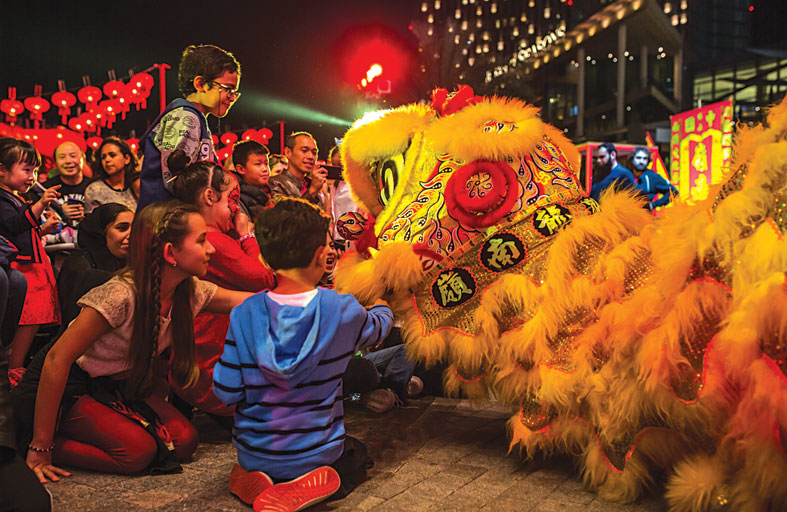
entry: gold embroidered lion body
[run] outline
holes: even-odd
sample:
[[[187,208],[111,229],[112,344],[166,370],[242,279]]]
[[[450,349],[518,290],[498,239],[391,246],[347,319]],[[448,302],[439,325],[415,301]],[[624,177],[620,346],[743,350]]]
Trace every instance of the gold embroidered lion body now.
[[[374,217],[377,246],[369,258],[350,253],[339,262],[336,287],[369,302],[382,296],[391,302],[411,354],[427,364],[446,364],[444,383],[449,392],[461,391],[478,402],[494,397],[511,407],[510,444],[525,453],[562,451],[578,456],[585,484],[611,500],[630,501],[640,495],[658,469],[670,469],[667,497],[674,510],[707,510],[722,506],[755,510],[786,503],[787,381],[785,374],[787,350],[787,248],[783,236],[787,222],[787,102],[772,110],[768,126],[738,132],[732,174],[697,206],[675,205],[656,221],[630,193],[605,194],[599,204],[585,196],[575,175],[580,156],[561,132],[539,120],[536,109],[514,99],[476,97],[466,87],[451,95],[438,90],[431,105],[409,105],[357,121],[341,145],[345,176],[358,202]]]

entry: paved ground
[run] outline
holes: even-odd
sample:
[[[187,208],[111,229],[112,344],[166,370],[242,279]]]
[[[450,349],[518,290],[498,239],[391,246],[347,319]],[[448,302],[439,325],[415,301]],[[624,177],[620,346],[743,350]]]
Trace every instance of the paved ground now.
[[[346,407],[347,432],[367,443],[376,464],[368,480],[343,500],[316,506],[317,511],[420,511],[425,510],[466,512],[471,510],[588,512],[613,511],[641,512],[666,510],[666,503],[659,497],[649,497],[636,504],[625,506],[607,502],[584,490],[570,460],[564,459],[522,463],[517,456],[506,456],[505,411],[493,406],[480,410],[472,409],[465,401],[441,398],[412,400],[410,406],[379,415],[354,406]],[[202,437],[193,462],[185,465],[183,473],[175,475],[129,477],[74,471],[74,476],[50,485],[57,511],[145,511],[149,510],[230,511],[251,511],[248,507],[231,495],[226,488],[227,477],[235,460],[235,452],[228,435],[203,415],[194,419]]]

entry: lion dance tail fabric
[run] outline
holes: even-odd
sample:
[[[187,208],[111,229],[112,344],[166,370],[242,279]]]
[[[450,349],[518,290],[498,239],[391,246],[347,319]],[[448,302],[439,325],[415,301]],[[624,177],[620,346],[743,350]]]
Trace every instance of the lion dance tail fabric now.
[[[787,509],[787,257],[787,101],[773,108],[765,125],[738,131],[731,175],[702,203],[692,206],[677,204],[655,220],[632,194],[609,192],[597,203],[585,195],[576,177],[580,156],[560,131],[540,121],[537,109],[517,99],[479,97],[464,85],[455,92],[435,91],[431,105],[409,105],[361,118],[345,135],[342,153],[345,176],[357,201],[375,218],[365,226],[363,252],[349,253],[339,262],[335,286],[367,302],[386,297],[402,324],[410,354],[428,364],[447,363],[444,387],[479,402],[494,397],[511,407],[510,446],[524,455],[561,452],[577,456],[585,484],[609,500],[632,501],[664,470],[669,475],[666,498],[674,511]]]

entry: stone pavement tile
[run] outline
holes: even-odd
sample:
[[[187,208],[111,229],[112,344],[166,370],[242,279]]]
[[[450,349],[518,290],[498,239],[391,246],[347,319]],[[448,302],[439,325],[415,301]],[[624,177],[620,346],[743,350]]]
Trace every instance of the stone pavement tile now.
[[[414,494],[428,497],[431,499],[440,499],[444,498],[474,479],[478,473],[452,473],[446,470],[428,477],[419,483],[413,486],[410,490]]]
[[[563,500],[586,505],[591,503],[597,497],[596,494],[590,492],[585,489],[581,482],[574,478],[569,478],[557,487],[549,496],[550,499],[557,500]]]
[[[59,510],[68,509],[67,504],[79,500],[84,500],[87,502],[98,500],[103,494],[100,490],[95,489],[94,487],[70,481],[62,478],[60,482],[53,482],[46,484],[46,488],[51,492],[53,498],[53,502]]]
[[[357,486],[353,493],[360,491],[361,493],[370,494],[370,489],[378,487],[385,482],[391,479],[395,473],[391,471],[379,471],[376,466],[375,468],[367,472],[367,480]]]
[[[588,509],[586,504],[578,503],[571,501],[559,499],[552,499],[551,496],[538,502],[535,507],[531,509],[535,512],[584,512]]]
[[[459,462],[448,466],[442,472],[464,478],[467,477],[467,482],[487,472],[489,468]]]
[[[552,466],[537,468],[532,472],[528,472],[525,478],[528,481],[541,486],[555,488],[570,478],[573,478],[573,471],[570,466],[565,466],[561,467],[557,466]]]
[[[428,510],[438,512],[466,512],[479,510],[488,503],[488,500],[478,496],[472,496],[458,493],[454,493],[441,500],[434,503]]]
[[[363,484],[368,486],[364,488],[364,492],[387,500],[394,497],[430,477],[441,470],[441,466],[434,464],[427,464],[421,461],[415,460],[406,463],[396,472],[379,484],[373,479]]]
[[[142,509],[152,510],[164,507],[171,503],[179,500],[181,496],[178,494],[161,490],[152,489],[144,492],[132,492],[120,496],[119,500],[144,508]]]
[[[496,400],[491,400],[480,405],[475,405],[467,400],[461,400],[454,406],[457,413],[467,414],[468,413],[478,418],[504,418],[506,419],[511,416],[512,412],[511,410]]]
[[[407,490],[386,501],[375,508],[375,512],[419,512],[427,510],[434,506],[435,501],[426,496],[416,493],[411,490]]]
[[[481,467],[501,475],[509,474],[520,469],[521,463],[517,457],[511,456],[504,456],[505,451],[495,454],[473,452],[462,457],[457,463],[459,465],[467,465],[477,467]]]
[[[533,510],[539,500],[526,498],[522,499],[506,498],[500,497],[490,502],[479,510],[493,512],[523,512]]]
[[[525,477],[509,486],[500,494],[499,498],[504,500],[507,499],[522,501],[529,504],[533,504],[547,498],[554,490],[558,484],[543,484],[539,482],[529,480]]]
[[[479,501],[485,504],[497,498],[503,493],[517,482],[518,478],[514,475],[506,475],[502,476],[486,472],[457,490],[454,494],[448,497],[445,501],[452,497],[458,500],[468,500]]]
[[[344,499],[330,502],[324,502],[310,509],[316,512],[339,511],[357,511],[364,512],[372,510],[376,510],[377,507],[386,501],[381,498],[361,493],[360,494],[357,489]]]

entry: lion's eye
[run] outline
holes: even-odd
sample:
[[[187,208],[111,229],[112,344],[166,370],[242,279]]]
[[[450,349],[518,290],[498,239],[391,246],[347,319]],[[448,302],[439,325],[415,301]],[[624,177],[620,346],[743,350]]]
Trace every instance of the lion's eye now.
[[[383,207],[388,205],[398,183],[401,171],[404,166],[404,155],[400,154],[383,161],[377,161],[372,164],[372,176],[380,192],[379,199]]]

